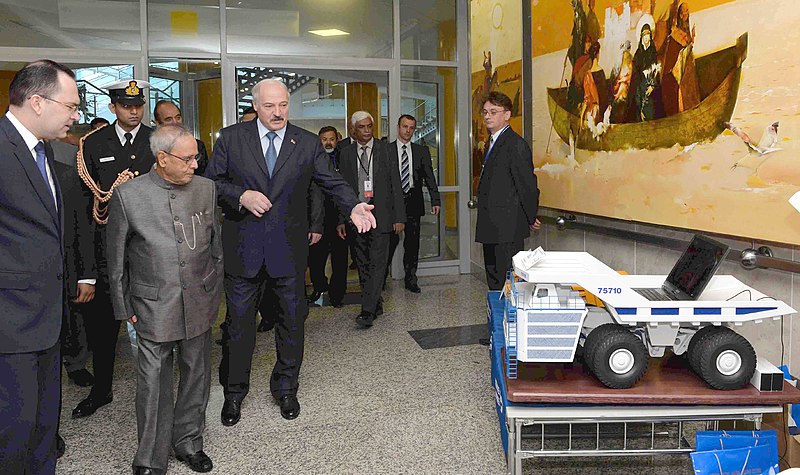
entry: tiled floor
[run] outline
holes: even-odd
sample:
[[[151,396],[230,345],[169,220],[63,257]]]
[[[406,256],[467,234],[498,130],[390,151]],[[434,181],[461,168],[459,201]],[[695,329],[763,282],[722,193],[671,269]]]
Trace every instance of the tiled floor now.
[[[386,293],[386,312],[370,330],[357,330],[354,320],[358,306],[312,308],[306,327],[306,349],[298,396],[303,408],[298,420],[283,420],[269,395],[267,380],[275,359],[273,332],[259,333],[254,361],[251,391],[243,405],[241,422],[233,427],[222,427],[219,416],[224,396],[215,376],[221,354],[216,344],[212,356],[213,373],[204,449],[214,461],[214,474],[499,474],[506,472],[491,386],[488,349],[476,343],[423,350],[408,331],[465,326],[465,331],[456,331],[468,342],[477,334],[471,326],[485,323],[485,284],[470,276],[420,277],[421,294],[406,293],[401,282],[389,282]],[[121,340],[114,390],[114,402],[87,419],[71,420],[71,410],[87,392],[65,380],[61,432],[67,442],[67,453],[58,463],[58,474],[127,474],[137,446],[134,406],[134,374],[128,341]],[[658,457],[609,460],[559,459],[524,463],[526,473],[549,474],[608,473],[628,474],[637,473],[660,474],[691,473],[687,457]],[[188,468],[171,458],[169,474],[192,474]],[[452,342],[453,334],[442,336]]]

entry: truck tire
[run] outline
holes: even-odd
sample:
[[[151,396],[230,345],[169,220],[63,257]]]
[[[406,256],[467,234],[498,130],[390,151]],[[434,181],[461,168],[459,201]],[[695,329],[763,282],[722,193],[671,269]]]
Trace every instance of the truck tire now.
[[[715,330],[723,327],[716,327],[712,325],[707,325],[696,332],[692,337],[689,343],[686,354],[687,354],[687,358],[691,368],[698,374],[700,373],[699,368],[700,351],[698,350],[703,346],[701,341],[710,334],[714,334]]]
[[[630,388],[642,378],[648,367],[648,352],[642,341],[631,332],[620,325],[612,324],[610,328],[603,332],[602,339],[598,340],[592,353],[591,368],[596,377],[605,385],[610,388],[619,389]]]
[[[699,373],[703,380],[716,389],[725,390],[739,389],[748,384],[755,370],[757,359],[754,349],[745,338],[727,327],[715,327],[715,331],[708,334],[700,343],[699,350]]]
[[[618,325],[611,323],[607,323],[597,327],[591,331],[584,341],[584,346],[583,357],[585,365],[590,371],[594,371],[592,369],[593,354],[597,346],[597,343],[603,340],[607,337],[609,331],[613,331],[613,329],[618,327]]]

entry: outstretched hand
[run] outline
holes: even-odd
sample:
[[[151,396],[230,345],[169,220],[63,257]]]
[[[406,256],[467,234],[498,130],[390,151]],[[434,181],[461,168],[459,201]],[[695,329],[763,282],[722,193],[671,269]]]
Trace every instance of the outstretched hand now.
[[[374,205],[370,205],[362,202],[356,205],[351,212],[350,218],[353,223],[359,232],[363,233],[375,228],[376,226],[376,221],[374,216],[371,211],[374,207]]]

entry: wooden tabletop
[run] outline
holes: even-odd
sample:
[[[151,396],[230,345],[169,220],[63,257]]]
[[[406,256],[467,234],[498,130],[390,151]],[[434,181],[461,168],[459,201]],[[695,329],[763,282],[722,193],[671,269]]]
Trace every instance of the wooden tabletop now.
[[[800,403],[800,390],[785,382],[783,392],[760,392],[750,385],[742,389],[727,391],[713,389],[703,381],[690,369],[685,358],[674,356],[667,358],[651,358],[646,375],[631,389],[611,389],[606,387],[579,363],[518,363],[518,379],[512,380],[506,378],[507,396],[510,403],[591,404],[627,404],[660,405],[667,404],[692,405],[766,405]]]

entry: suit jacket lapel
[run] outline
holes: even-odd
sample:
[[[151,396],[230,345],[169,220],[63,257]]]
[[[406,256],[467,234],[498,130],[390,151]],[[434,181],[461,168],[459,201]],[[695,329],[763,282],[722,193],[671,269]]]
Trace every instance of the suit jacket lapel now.
[[[261,138],[259,134],[257,123],[258,118],[250,121],[248,126],[245,131],[245,140],[252,152],[252,156],[266,177],[270,177],[269,176],[266,166],[265,157],[262,152],[261,143]]]
[[[51,193],[49,183],[44,180],[30,151],[16,129],[6,117],[3,117],[1,124],[10,141],[14,146],[14,155],[20,163],[39,198],[54,220],[54,224],[58,226],[59,220],[52,192]],[[49,150],[50,156],[48,163],[52,163],[52,149]],[[54,168],[50,165],[51,174],[54,174]],[[57,183],[57,179],[53,177],[54,182]],[[57,184],[55,189],[58,191]]]
[[[386,160],[382,157],[386,151],[384,147],[385,144],[378,139],[376,137],[373,141],[372,161],[373,171],[371,179],[373,183],[373,190],[375,186],[376,177],[380,176],[381,173],[383,173],[384,161]]]
[[[287,127],[281,146],[280,152],[278,156],[276,164],[274,168],[272,176],[273,178],[288,160],[296,148],[299,135],[298,130],[293,125],[289,124]]]
[[[493,157],[495,153],[498,149],[498,147],[502,148],[506,141],[509,135],[510,125],[499,135],[496,141],[493,145],[487,158],[486,162],[488,163]]]

